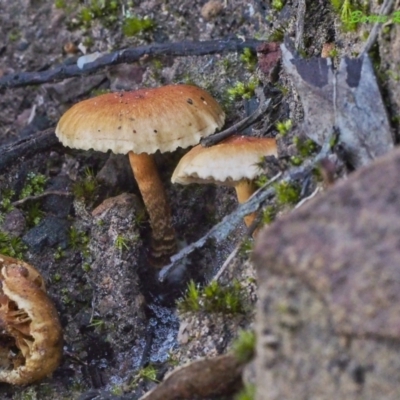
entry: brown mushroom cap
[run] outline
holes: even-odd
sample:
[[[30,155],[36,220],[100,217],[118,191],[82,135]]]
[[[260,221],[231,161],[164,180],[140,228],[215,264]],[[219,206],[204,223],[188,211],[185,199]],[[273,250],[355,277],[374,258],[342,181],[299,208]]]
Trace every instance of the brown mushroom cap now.
[[[0,381],[18,385],[24,385],[42,379],[54,371],[60,362],[62,354],[62,332],[56,309],[45,291],[43,280],[38,271],[28,264],[10,257],[0,255],[0,333],[1,337],[0,350]]]
[[[276,140],[271,138],[260,138],[234,135],[217,144],[207,148],[200,145],[196,146],[187,153],[179,162],[170,180],[174,183],[186,184],[195,183],[215,183],[230,186],[234,186],[244,179],[252,180],[260,175],[261,171],[257,164],[263,156],[272,155],[277,156],[277,151]]]
[[[105,152],[111,150],[115,153],[125,154],[129,152],[152,154],[158,150],[162,152],[172,151],[179,147],[184,148],[198,143],[201,138],[211,134],[224,123],[225,115],[222,109],[209,93],[195,86],[187,85],[169,85],[164,87],[144,89],[129,92],[109,93],[77,103],[62,116],[56,128],[56,135],[64,145],[85,150],[92,148],[96,150]]]

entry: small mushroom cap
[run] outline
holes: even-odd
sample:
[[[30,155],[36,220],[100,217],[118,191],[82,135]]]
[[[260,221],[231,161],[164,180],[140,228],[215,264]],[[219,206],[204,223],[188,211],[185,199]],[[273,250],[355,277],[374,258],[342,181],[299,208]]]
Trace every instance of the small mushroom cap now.
[[[109,93],[77,103],[62,116],[55,131],[58,138],[65,146],[87,150],[92,149],[105,152],[111,150],[115,153],[125,154],[131,151],[135,153],[147,153],[151,154],[159,150],[163,152],[172,151],[179,147],[184,148],[198,143],[201,138],[210,135],[224,124],[225,114],[215,99],[207,92],[195,86],[187,85],[169,85],[159,88],[142,89],[128,92]]]
[[[244,179],[252,180],[258,176],[262,172],[257,164],[260,162],[261,157],[269,155],[277,156],[277,151],[276,140],[272,138],[260,138],[234,135],[217,144],[208,148],[197,145],[186,154],[179,162],[171,178],[172,183],[188,184],[193,183],[215,183],[230,186],[234,186],[240,181]]]

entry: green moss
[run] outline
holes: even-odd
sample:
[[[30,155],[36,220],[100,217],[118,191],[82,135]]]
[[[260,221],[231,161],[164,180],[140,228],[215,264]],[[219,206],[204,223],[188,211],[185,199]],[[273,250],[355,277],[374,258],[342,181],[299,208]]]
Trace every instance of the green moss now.
[[[256,337],[254,331],[248,330],[240,330],[237,339],[233,342],[232,347],[233,352],[238,361],[242,363],[246,363],[250,361],[253,357],[255,353]]]
[[[255,398],[256,392],[256,388],[254,384],[246,384],[244,388],[236,395],[235,394],[234,400],[254,400]]]
[[[352,21],[352,12],[356,11],[360,6],[359,2],[352,0],[331,0],[331,4],[334,11],[339,14],[342,24],[342,28],[346,31],[352,31],[357,30],[358,24]]]
[[[191,280],[188,285],[186,293],[184,297],[178,301],[178,307],[181,311],[185,312],[186,311],[193,311],[195,312],[200,310],[200,300],[201,290],[199,286],[192,280]]]
[[[57,9],[65,9],[67,5],[66,0],[55,0],[54,4]]]
[[[276,89],[280,91],[281,92],[283,96],[285,96],[289,94],[289,88],[278,83],[274,85]]]
[[[252,252],[254,244],[253,240],[250,238],[248,237],[244,239],[240,246],[239,254],[242,256],[247,256]]]
[[[128,244],[129,240],[121,235],[118,235],[116,238],[115,242],[114,244],[117,249],[121,251],[126,250],[130,249],[129,248]]]
[[[303,139],[298,137],[294,137],[293,139],[293,143],[294,143],[298,152],[301,157],[308,157],[310,156],[316,151],[317,147],[316,143],[310,139]]]
[[[42,219],[44,215],[44,213],[40,208],[40,203],[35,201],[36,202],[31,202],[26,204],[24,207],[24,212],[26,220],[27,226],[29,227],[33,227],[39,224],[39,223]]]
[[[68,240],[69,244],[73,250],[85,250],[87,247],[90,239],[87,233],[80,231],[76,228],[72,226],[69,230],[68,235]]]
[[[187,292],[183,298],[179,300],[177,304],[178,308],[181,312],[194,312],[203,311],[207,312],[231,314],[244,313],[244,305],[242,287],[238,281],[233,281],[231,285],[225,286],[220,285],[217,281],[213,281],[208,285],[203,288],[201,288],[192,281],[190,281]]]
[[[329,57],[334,58],[338,56],[338,51],[336,47],[332,49],[329,53]]]
[[[302,157],[296,156],[291,156],[290,159],[291,164],[294,166],[299,166],[303,163],[304,159]]]
[[[8,38],[11,42],[15,42],[19,40],[21,37],[21,32],[17,31],[13,31],[8,34]]]
[[[255,183],[258,188],[263,187],[269,180],[267,176],[265,175],[260,175],[260,176],[256,178]]]
[[[268,206],[267,206],[263,209],[262,218],[262,223],[267,225],[273,222],[275,219],[277,212],[276,206],[270,205]]]
[[[23,258],[23,253],[27,250],[27,246],[24,244],[20,238],[11,236],[3,231],[0,231],[0,254],[21,259]]]
[[[54,260],[57,261],[58,261],[65,257],[65,253],[63,249],[59,246],[56,250],[54,254]]]
[[[255,69],[257,62],[257,57],[255,53],[249,48],[245,48],[240,56],[240,60],[245,63],[246,66],[248,70],[252,71]]]
[[[255,93],[255,89],[257,88],[259,84],[259,80],[258,79],[253,77],[247,83],[243,82],[237,82],[234,86],[227,89],[227,96],[230,101],[232,101],[240,99],[249,99],[253,97]]]
[[[55,273],[57,274],[54,274],[53,279],[54,282],[60,282],[62,278],[62,277],[59,273]]]
[[[279,42],[277,43],[283,42],[286,31],[286,27],[278,27],[274,29],[268,37],[268,42]]]
[[[140,369],[135,375],[129,385],[130,390],[131,390],[137,386],[142,380],[146,380],[158,383],[157,376],[158,371],[155,366],[151,364],[150,364],[145,367]]]
[[[271,5],[274,10],[279,11],[284,7],[285,3],[285,1],[283,0],[272,0],[272,1]]]
[[[121,396],[125,393],[124,392],[123,388],[119,385],[115,385],[111,388],[110,392],[115,396]]]
[[[23,400],[38,400],[38,395],[35,388],[33,387],[31,387],[26,389],[21,392],[20,399]]]
[[[89,202],[93,200],[98,187],[93,170],[87,167],[85,170],[85,176],[80,180],[73,185],[72,190],[74,195],[78,198],[83,199]]]
[[[111,27],[118,19],[118,17],[121,12],[121,4],[116,0],[90,0],[83,2],[86,3],[82,6],[80,1],[60,2],[58,5],[69,13],[78,9],[78,15],[76,19],[69,22],[70,28],[90,28],[93,22],[94,21],[99,20],[104,27]]]
[[[97,318],[93,318],[88,326],[88,327],[92,327],[97,328],[100,330],[102,330],[105,326],[105,321],[103,319]]]
[[[275,126],[276,126],[276,128],[281,135],[284,136],[289,132],[292,127],[292,121],[289,119],[286,120],[277,122]]]
[[[134,16],[126,18],[125,19],[123,23],[122,30],[124,35],[129,37],[134,36],[142,32],[145,32],[154,29],[155,25],[154,21],[146,17],[143,18],[139,17],[132,17]]]
[[[276,199],[278,204],[281,205],[289,204],[293,205],[297,203],[300,198],[300,188],[297,184],[286,182],[280,182],[273,185],[276,193]]]
[[[14,197],[15,193],[13,190],[9,189],[4,189],[1,194],[0,209],[0,214],[5,213],[7,213],[13,210],[15,208],[12,204],[12,198]]]

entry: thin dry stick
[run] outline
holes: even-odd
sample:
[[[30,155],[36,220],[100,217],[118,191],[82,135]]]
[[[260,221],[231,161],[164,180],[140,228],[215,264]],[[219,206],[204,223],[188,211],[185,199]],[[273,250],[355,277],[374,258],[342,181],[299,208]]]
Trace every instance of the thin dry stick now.
[[[200,143],[205,147],[211,146],[219,142],[235,133],[242,131],[254,123],[260,118],[261,118],[268,108],[272,99],[263,99],[260,103],[259,107],[254,111],[254,113],[228,128],[228,129],[202,139]]]
[[[242,243],[241,243],[235,247],[235,248],[230,254],[227,258],[222,266],[218,272],[214,277],[212,280],[213,281],[218,281],[218,280],[230,264],[233,259],[235,258],[239,251],[241,247]]]
[[[222,266],[218,272],[211,281],[217,281],[230,264],[230,263],[235,257],[238,253],[242,245],[240,242],[230,254],[227,258]],[[255,192],[249,199],[255,195],[258,191],[264,190],[274,182],[280,178],[282,174],[282,172],[280,172],[272,178]],[[248,233],[251,235],[252,231]],[[256,227],[253,227],[253,232],[255,228]]]
[[[29,196],[26,197],[20,200],[12,202],[12,205],[17,207],[29,201],[33,201],[38,200],[49,195],[66,196],[73,196],[73,193],[69,192],[61,191],[47,191],[37,195]]]
[[[247,39],[245,40],[234,38],[203,41],[186,41],[174,43],[152,44],[152,45],[120,50],[103,55],[92,62],[86,64],[80,69],[77,64],[69,65],[62,64],[52,69],[38,72],[21,72],[4,76],[0,80],[0,88],[11,88],[37,84],[41,84],[78,76],[87,75],[103,69],[108,66],[138,61],[145,56],[198,56],[228,52],[236,52],[248,48],[254,51],[263,42],[255,39]]]
[[[317,194],[321,189],[322,188],[318,187],[313,191],[313,193],[308,196],[304,198],[298,203],[297,202],[296,206],[293,208],[296,209],[300,207],[308,201],[317,195]]]
[[[383,24],[378,22],[374,25],[372,29],[361,53],[360,52],[360,57],[365,53],[369,52],[376,40],[382,25]],[[390,13],[394,3],[394,0],[385,0],[380,9],[379,15],[385,16],[389,14]]]
[[[296,28],[295,47],[297,51],[298,51],[304,48],[303,38],[304,30],[304,24],[306,9],[306,0],[298,0],[298,4],[296,22]]]

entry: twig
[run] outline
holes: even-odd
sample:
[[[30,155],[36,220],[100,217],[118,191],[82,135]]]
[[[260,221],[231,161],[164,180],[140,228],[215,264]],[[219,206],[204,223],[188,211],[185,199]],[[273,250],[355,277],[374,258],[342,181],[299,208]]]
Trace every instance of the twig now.
[[[239,243],[227,258],[222,266],[212,280],[213,281],[217,281],[229,265],[232,260],[233,260],[240,250],[242,243]],[[275,176],[256,191],[250,198],[257,194],[258,191],[261,191],[265,189],[269,186],[274,182],[279,179],[282,174],[282,171],[275,175]],[[247,233],[250,237],[257,228],[258,224],[259,221],[255,220],[249,228],[248,227]]]
[[[20,200],[12,202],[12,205],[16,207],[21,205],[29,201],[33,201],[38,200],[49,195],[66,196],[73,196],[73,193],[69,192],[61,191],[53,191],[49,190],[39,194],[38,195],[28,196]]]
[[[59,142],[54,132],[54,127],[37,133],[27,138],[25,138],[11,144],[0,147],[0,172],[1,172],[16,162],[22,157],[27,157],[38,154],[54,146]]]
[[[364,46],[364,47],[360,54],[360,57],[365,53],[369,52],[371,48],[375,42],[379,33],[382,23],[377,22],[373,27]],[[389,14],[393,6],[394,2],[394,0],[385,0],[380,9],[379,14],[380,15],[385,16]]]
[[[227,129],[218,133],[207,137],[202,139],[200,143],[205,147],[211,146],[217,143],[235,133],[243,130],[257,121],[265,113],[269,106],[271,99],[264,99],[260,103],[259,107],[250,116],[245,118]]]
[[[297,51],[302,50],[304,47],[303,39],[304,29],[304,24],[306,9],[306,0],[298,0],[298,4],[296,22],[296,30],[295,43],[295,47]]]
[[[320,187],[317,187],[313,192],[313,193],[308,196],[304,198],[298,203],[296,205],[294,208],[296,209],[300,207],[305,203],[317,195],[317,194],[320,190]]]
[[[236,256],[240,250],[242,243],[241,243],[235,247],[235,248],[230,254],[227,258],[222,266],[218,272],[213,278],[212,281],[217,281],[229,265],[230,263]]]
[[[124,63],[131,63],[140,59],[145,56],[199,56],[227,52],[236,52],[248,48],[254,50],[263,42],[253,39],[243,40],[234,38],[205,41],[186,41],[174,43],[153,44],[151,45],[120,50],[103,55],[94,61],[86,64],[80,69],[76,64],[70,65],[62,64],[52,69],[38,72],[21,72],[4,76],[0,80],[0,88],[10,88],[51,82],[67,78],[85,75],[93,73],[108,66]]]

